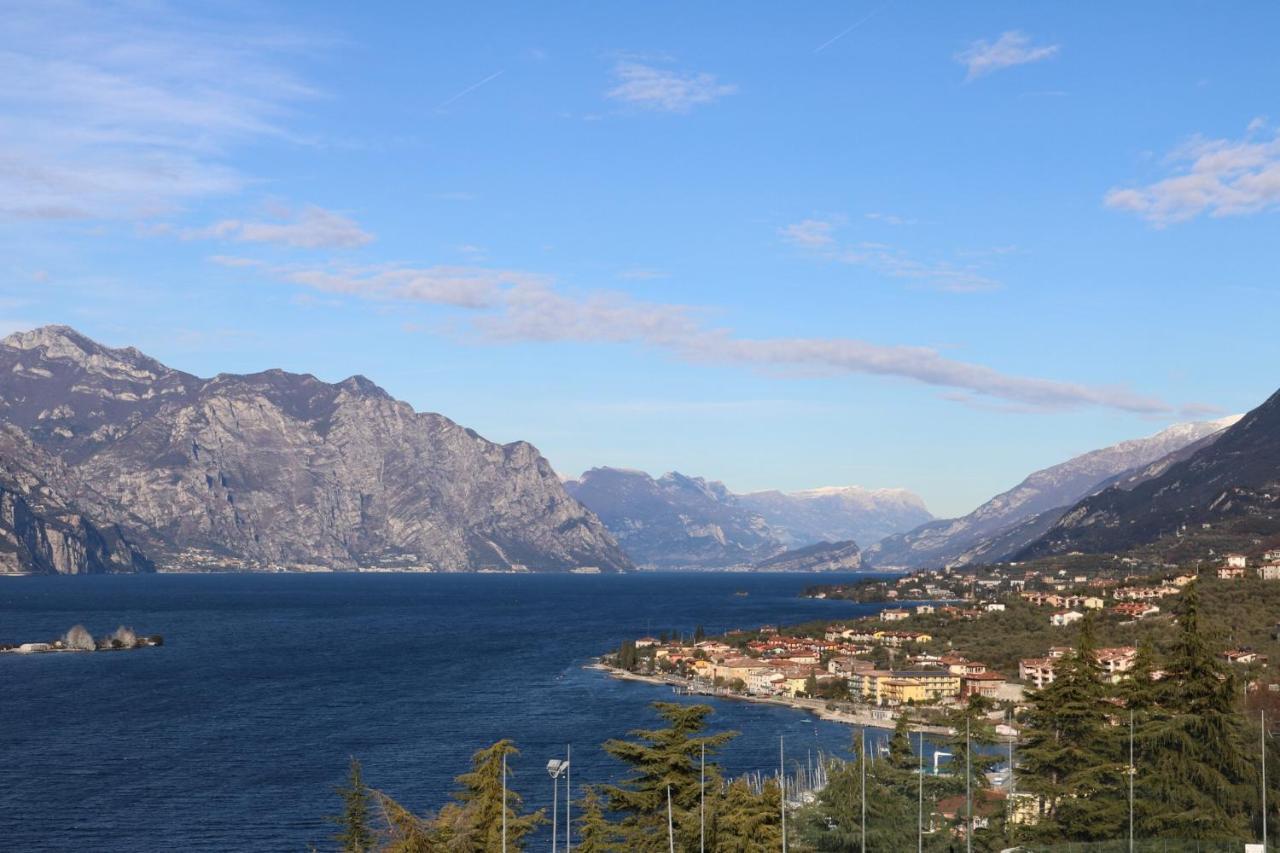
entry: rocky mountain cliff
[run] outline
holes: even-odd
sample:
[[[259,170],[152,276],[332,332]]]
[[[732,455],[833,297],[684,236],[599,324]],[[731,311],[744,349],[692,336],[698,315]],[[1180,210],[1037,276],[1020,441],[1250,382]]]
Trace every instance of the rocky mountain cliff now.
[[[1026,558],[1074,551],[1093,552],[1119,552],[1173,534],[1185,527],[1249,518],[1255,528],[1254,533],[1280,533],[1276,510],[1280,510],[1280,391],[1211,441],[1200,446],[1191,453],[1092,495],[1068,509],[1048,531],[1017,555]]]
[[[59,461],[40,450],[21,431],[9,424],[0,424],[0,573],[41,573],[76,574],[153,571],[154,567],[127,539],[118,526],[89,519],[64,497],[78,486],[73,475]]]
[[[1128,478],[1131,487],[1143,476],[1141,471],[1148,466],[1171,465],[1170,456],[1202,441],[1209,441],[1237,420],[1239,416],[1215,421],[1175,425],[1146,438],[1128,441],[1078,456],[1063,463],[1033,473],[1014,488],[995,497],[964,517],[930,522],[905,534],[890,537],[863,551],[864,562],[876,567],[919,567],[951,565],[1003,559],[1019,551],[1051,527],[1073,503],[1110,485],[1113,480]]]
[[[0,340],[0,418],[22,430],[43,452],[75,472],[67,498],[96,519],[115,521],[162,568],[214,565],[231,568],[298,567],[416,567],[445,571],[524,566],[538,572],[592,566],[611,572],[631,564],[597,518],[567,495],[547,462],[527,442],[497,445],[437,414],[419,413],[358,375],[335,384],[277,370],[204,379],[169,368],[135,350],[106,348],[68,328],[52,326]]]
[[[740,505],[761,515],[789,548],[820,542],[837,542],[851,540],[858,542],[876,542],[888,536],[910,530],[933,519],[932,515],[918,496],[905,489],[868,489],[856,486],[820,488],[790,492],[762,491],[737,495]]]
[[[567,491],[600,517],[630,557],[641,565],[656,568],[719,568],[747,565],[782,552],[786,548],[761,516],[739,505],[737,498],[720,483],[672,472],[655,479],[643,472],[605,467],[588,470],[577,480],[565,483]]]

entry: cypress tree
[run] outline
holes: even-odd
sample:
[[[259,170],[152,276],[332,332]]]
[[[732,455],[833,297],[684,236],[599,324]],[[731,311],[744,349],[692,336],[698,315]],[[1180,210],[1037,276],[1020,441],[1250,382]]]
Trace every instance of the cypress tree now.
[[[364,782],[362,776],[361,763],[354,756],[350,760],[347,785],[334,789],[343,800],[343,812],[327,819],[338,826],[340,831],[332,837],[337,841],[345,853],[364,853],[373,849],[375,839],[373,831],[369,826],[371,792]]]

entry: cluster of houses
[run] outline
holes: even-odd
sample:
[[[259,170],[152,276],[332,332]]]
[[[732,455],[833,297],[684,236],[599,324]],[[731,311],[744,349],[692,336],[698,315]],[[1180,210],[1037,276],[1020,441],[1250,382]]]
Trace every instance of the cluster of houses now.
[[[1022,659],[1019,663],[1019,678],[1025,683],[1038,689],[1054,682],[1054,669],[1058,662],[1072,651],[1069,647],[1054,646],[1050,648],[1046,657]],[[1137,654],[1137,648],[1130,646],[1098,648],[1093,655],[1102,672],[1104,679],[1113,684],[1118,683],[1133,669]]]
[[[803,697],[845,695],[854,700],[877,706],[942,705],[979,695],[995,699],[1018,699],[1022,690],[985,665],[956,654],[939,656],[911,649],[933,641],[928,633],[835,625],[828,628],[823,639],[782,636],[770,625],[759,630],[760,637],[738,647],[716,639],[689,644],[675,642],[665,643],[648,636],[635,641],[637,650],[650,649],[658,670],[686,675],[694,689],[723,688],[754,696]],[[907,669],[884,669],[865,657],[876,646],[906,650]]]

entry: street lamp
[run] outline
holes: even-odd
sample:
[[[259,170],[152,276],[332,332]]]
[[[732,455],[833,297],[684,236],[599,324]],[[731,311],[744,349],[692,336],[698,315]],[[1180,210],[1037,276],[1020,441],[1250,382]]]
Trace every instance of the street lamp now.
[[[552,853],[556,853],[558,832],[557,824],[558,808],[558,778],[569,770],[569,760],[551,759],[547,764],[546,769],[553,782],[553,807],[552,811],[553,817]]]

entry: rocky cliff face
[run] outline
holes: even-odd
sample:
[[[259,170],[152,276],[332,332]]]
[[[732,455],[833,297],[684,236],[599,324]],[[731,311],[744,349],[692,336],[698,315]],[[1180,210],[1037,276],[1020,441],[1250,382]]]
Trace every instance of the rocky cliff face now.
[[[1238,419],[1234,417],[1217,421],[1174,425],[1154,435],[1086,453],[1030,475],[1016,487],[995,497],[964,517],[930,522],[912,531],[883,540],[864,551],[864,561],[876,567],[898,566],[912,568],[949,565],[1002,559],[1026,546],[1055,522],[1069,506],[1120,478],[1139,477],[1146,466],[1162,464],[1170,455],[1217,435]]]
[[[204,379],[170,369],[132,349],[107,349],[65,327],[47,327],[0,341],[0,416],[25,431],[34,442],[77,471],[77,483],[94,483],[92,490],[79,486],[72,498],[96,517],[118,519],[165,568],[203,564],[240,568],[283,566],[426,568],[444,571],[525,566],[538,572],[593,566],[612,572],[631,564],[597,518],[567,495],[547,462],[527,442],[497,445],[437,414],[419,413],[360,376],[333,385],[309,376],[278,371]]]
[[[65,499],[60,491],[69,481],[69,476],[58,461],[41,452],[18,430],[10,425],[0,423],[0,573],[18,573],[22,572],[72,574],[152,571],[154,567],[125,537],[116,525],[95,523]],[[44,480],[36,471],[44,471],[52,482]]]
[[[568,491],[599,516],[632,558],[642,565],[658,568],[719,568],[748,565],[782,552],[786,547],[761,516],[739,505],[737,498],[720,483],[673,472],[656,479],[643,472],[610,468],[595,468],[584,473],[579,480],[566,483]]]

